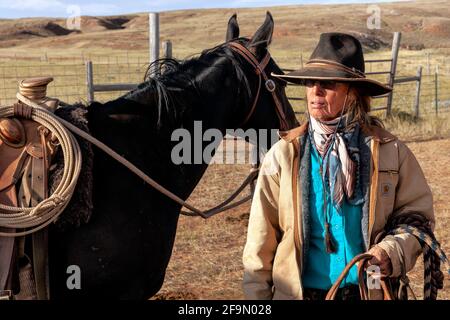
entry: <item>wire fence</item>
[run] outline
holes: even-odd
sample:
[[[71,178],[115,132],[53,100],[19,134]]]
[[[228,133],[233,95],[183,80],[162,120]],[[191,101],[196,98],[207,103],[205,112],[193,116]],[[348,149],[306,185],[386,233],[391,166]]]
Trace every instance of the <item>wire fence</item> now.
[[[82,102],[86,104],[88,95],[86,69],[85,62],[89,60],[93,61],[93,80],[95,84],[141,83],[148,67],[148,53],[127,51],[119,55],[111,56],[99,54],[81,54],[77,56],[53,56],[45,54],[41,56],[27,57],[0,57],[0,105],[7,105],[15,102],[15,96],[18,87],[18,83],[21,79],[38,76],[51,76],[55,79],[48,87],[48,96],[55,97],[68,103]],[[396,77],[409,76],[415,75],[420,64],[423,68],[420,95],[420,115],[450,111],[450,58],[445,53],[415,52],[400,50]],[[393,112],[405,112],[414,115],[414,109],[416,82],[408,82],[394,85]],[[305,94],[304,88],[299,86],[288,86],[287,93],[296,112],[304,112],[306,106],[304,98]],[[366,63],[366,72],[373,73],[389,70],[390,63],[386,62]],[[125,91],[97,92],[94,99],[103,102],[116,98],[125,93]],[[366,60],[385,59],[390,58],[390,52],[371,54],[366,56]],[[373,108],[386,106],[386,98],[373,100]],[[375,74],[369,76],[385,83],[387,79],[386,75],[380,74]],[[298,68],[298,66],[286,66],[291,69]]]
[[[78,102],[87,103],[87,97],[86,70],[85,62],[80,59],[60,61],[56,62],[53,58],[52,62],[46,61],[31,61],[16,63],[0,64],[0,105],[10,104],[15,101],[15,95],[18,89],[18,81],[27,78],[41,76],[50,76],[55,79],[48,87],[47,95],[61,100],[68,103],[73,103]],[[104,57],[102,58],[97,58],[94,67],[94,83],[105,83],[109,84],[120,83],[138,83],[142,82],[149,63],[141,57],[130,58],[118,57]],[[112,93],[99,93],[95,96],[98,101],[104,101],[115,98],[125,92],[114,92]]]
[[[438,75],[423,75],[422,79],[420,97],[420,102],[419,115],[425,115],[433,113],[437,114],[450,111],[450,75],[436,74]],[[394,110],[407,112],[412,114],[414,111],[415,87],[415,83],[407,83],[403,84],[397,84],[394,91]]]
[[[85,76],[84,65],[80,63],[69,63],[61,65],[57,64],[52,64],[38,63],[36,64],[4,65],[0,65],[0,105],[10,104],[16,100],[15,95],[18,90],[18,83],[21,79],[39,76],[52,76],[55,80],[48,88],[47,96],[56,97],[62,100],[72,102],[83,99],[85,90]]]

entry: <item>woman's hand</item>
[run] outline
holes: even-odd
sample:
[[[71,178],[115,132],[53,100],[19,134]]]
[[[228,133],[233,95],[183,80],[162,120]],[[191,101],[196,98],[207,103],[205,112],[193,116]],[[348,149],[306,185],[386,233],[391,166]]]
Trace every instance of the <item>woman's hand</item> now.
[[[390,259],[388,255],[385,250],[380,247],[375,245],[367,252],[375,257],[368,261],[368,266],[375,265],[379,267],[380,269],[381,276],[390,276],[392,273],[392,264]]]

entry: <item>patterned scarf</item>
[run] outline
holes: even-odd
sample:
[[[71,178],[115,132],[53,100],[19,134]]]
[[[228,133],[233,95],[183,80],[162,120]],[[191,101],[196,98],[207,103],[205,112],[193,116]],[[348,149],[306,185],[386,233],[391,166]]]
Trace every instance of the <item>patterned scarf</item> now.
[[[343,131],[346,124],[346,115],[330,121],[319,121],[310,117],[311,124],[310,129],[312,140],[317,150],[320,154],[323,160],[321,173],[323,180],[329,185],[334,207],[341,208],[345,195],[347,199],[351,199],[355,191],[355,175],[357,166],[350,156],[347,145],[346,140],[352,140],[353,133],[360,130],[352,130],[348,132]]]

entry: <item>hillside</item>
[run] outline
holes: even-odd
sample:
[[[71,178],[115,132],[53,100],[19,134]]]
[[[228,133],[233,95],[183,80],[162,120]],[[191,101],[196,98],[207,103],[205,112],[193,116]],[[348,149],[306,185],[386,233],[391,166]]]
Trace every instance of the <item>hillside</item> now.
[[[393,31],[403,32],[402,47],[413,50],[427,48],[450,48],[450,1],[433,1],[414,1],[378,4],[381,10],[381,30],[371,30],[367,29],[368,4],[336,5],[304,5],[250,9],[219,9],[175,11],[161,13],[161,37],[194,49],[206,48],[223,41],[227,19],[237,11],[242,35],[250,35],[262,21],[266,10],[270,10],[274,17],[276,25],[273,44],[279,49],[287,49],[301,41],[302,50],[308,51],[313,47],[320,33],[333,30],[354,33],[362,42],[367,50],[383,49],[390,45]],[[109,17],[81,17],[81,30],[68,30],[65,19],[36,18],[30,19],[0,20],[0,48],[6,49],[14,47],[18,51],[34,50],[38,48],[52,49],[71,48],[76,49],[107,48],[121,50],[145,50],[148,46],[148,16],[144,13]]]

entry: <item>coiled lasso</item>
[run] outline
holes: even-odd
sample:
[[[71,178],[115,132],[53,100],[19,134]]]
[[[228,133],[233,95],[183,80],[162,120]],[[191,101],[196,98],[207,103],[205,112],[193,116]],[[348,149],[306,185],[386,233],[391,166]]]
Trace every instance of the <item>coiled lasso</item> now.
[[[23,103],[32,107],[31,119],[47,128],[50,132],[56,136],[59,142],[63,153],[64,161],[64,169],[61,181],[54,192],[54,193],[34,207],[18,207],[8,206],[0,204],[0,226],[9,229],[25,229],[24,231],[14,232],[0,232],[0,236],[11,237],[15,237],[22,236],[33,233],[44,228],[56,220],[64,210],[68,204],[73,194],[81,169],[82,160],[80,147],[77,141],[71,132],[61,123],[67,123],[55,115],[38,104],[18,93],[17,98]],[[9,117],[14,115],[14,106],[0,107],[0,117]]]

